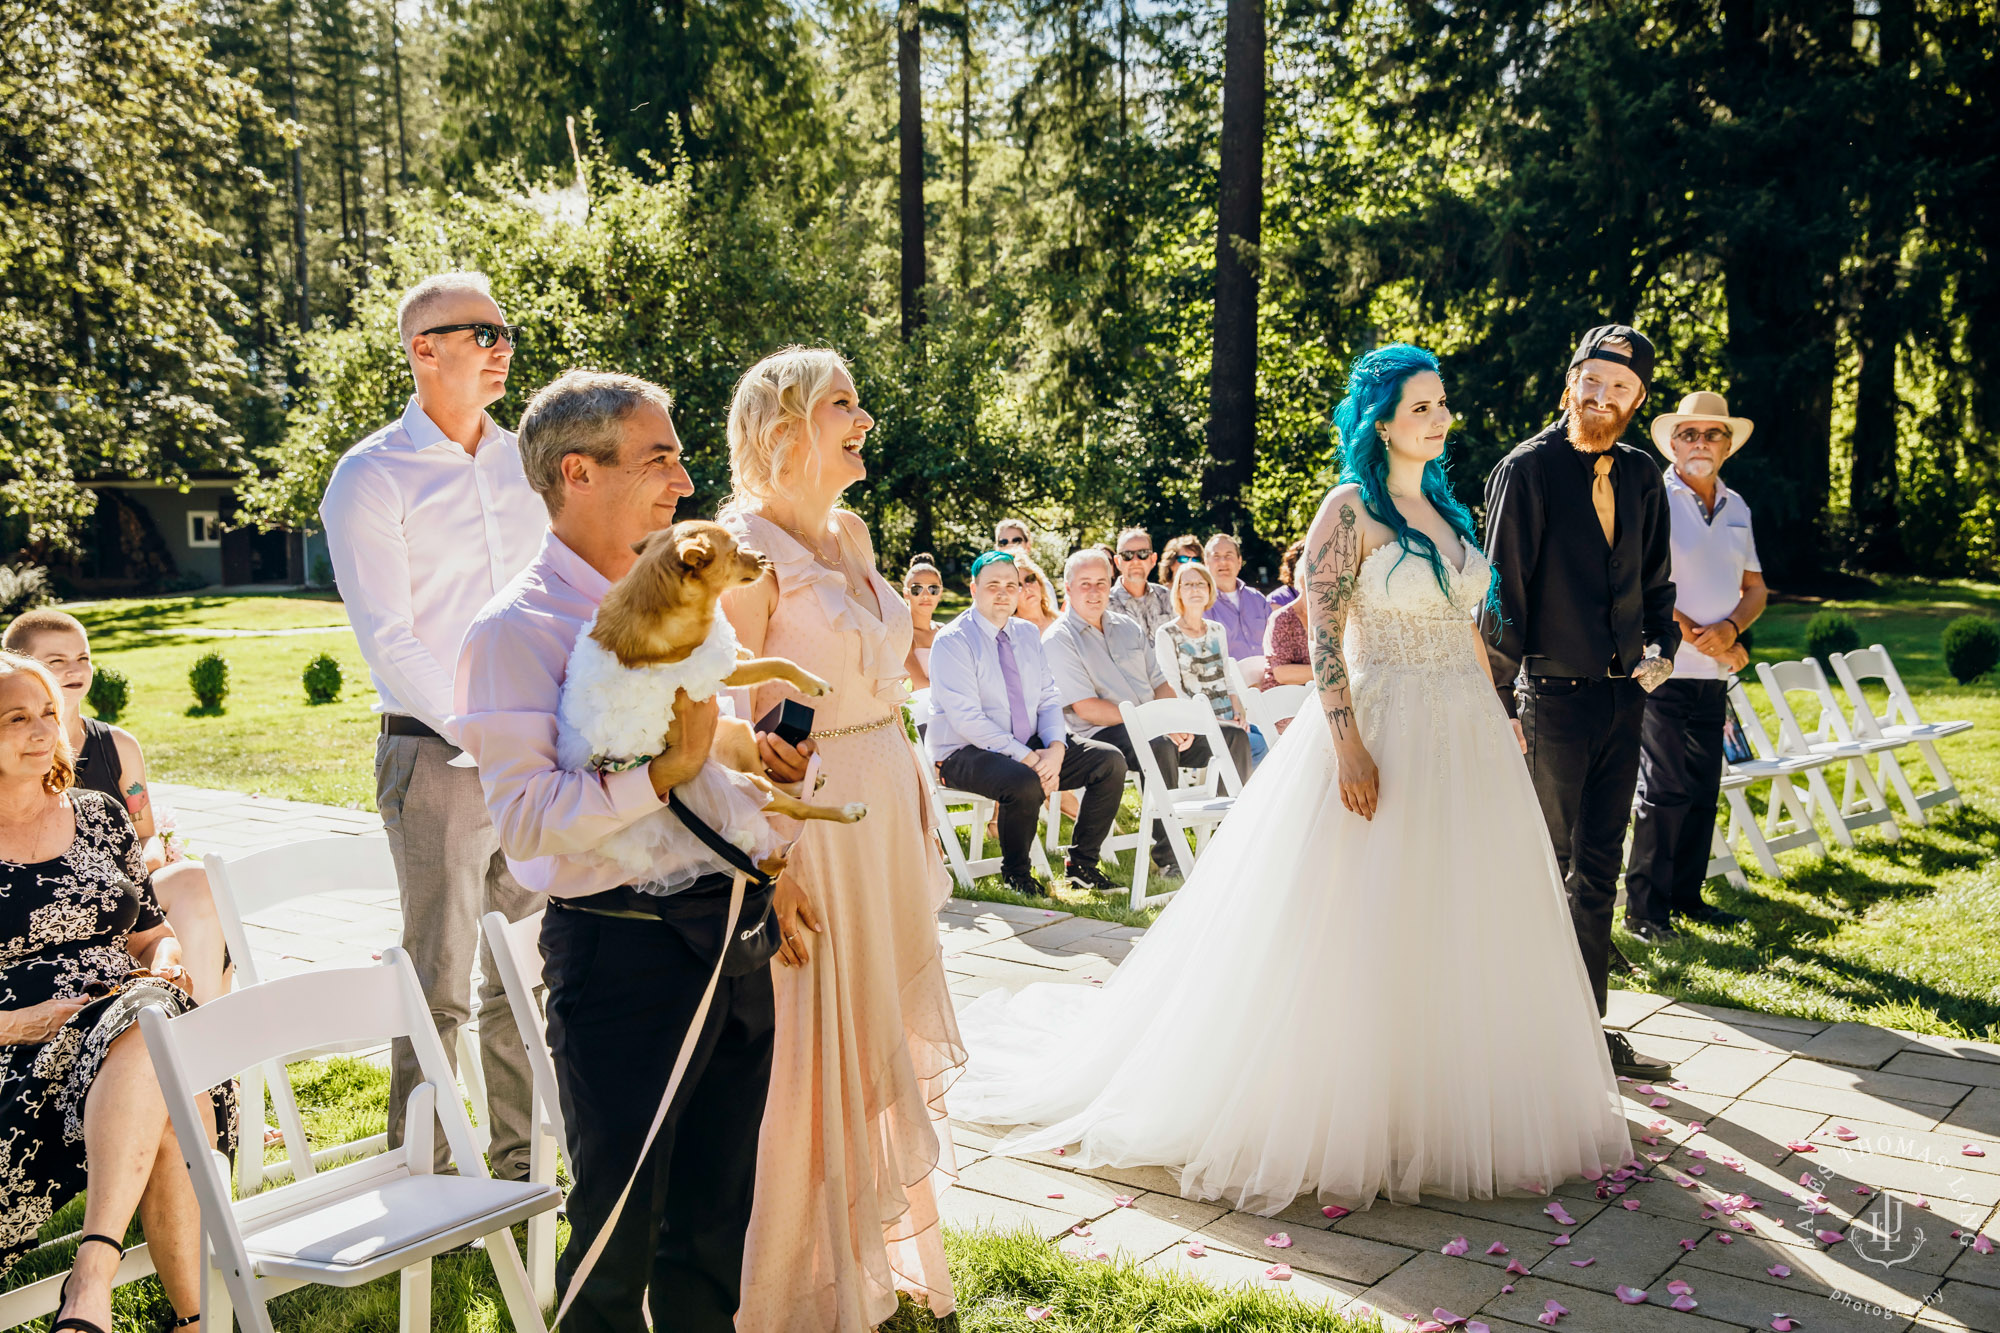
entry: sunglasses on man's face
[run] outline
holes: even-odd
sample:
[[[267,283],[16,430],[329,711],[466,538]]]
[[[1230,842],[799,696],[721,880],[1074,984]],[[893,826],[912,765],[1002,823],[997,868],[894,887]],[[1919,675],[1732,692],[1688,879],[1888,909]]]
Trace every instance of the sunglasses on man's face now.
[[[943,588],[938,584],[912,584],[907,586],[906,592],[912,596],[940,596]]]
[[[1689,427],[1675,433],[1674,439],[1682,443],[1691,444],[1704,440],[1708,443],[1718,445],[1730,442],[1733,437],[1729,429],[1721,427],[1713,427],[1702,431]]]
[[[1150,549],[1121,550],[1117,554],[1120,559],[1131,561],[1140,561],[1151,557],[1153,553]]]
[[[482,322],[475,322],[432,327],[419,331],[426,336],[471,330],[476,345],[482,349],[491,349],[503,336],[511,347],[518,350],[521,340],[520,326]]]

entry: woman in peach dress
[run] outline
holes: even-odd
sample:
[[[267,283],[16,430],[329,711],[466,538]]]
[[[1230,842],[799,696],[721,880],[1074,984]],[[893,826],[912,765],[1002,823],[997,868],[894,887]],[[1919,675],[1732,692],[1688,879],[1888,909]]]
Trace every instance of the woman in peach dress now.
[[[789,658],[833,685],[830,695],[808,700],[825,782],[815,800],[834,804],[863,799],[870,813],[856,825],[813,821],[800,836],[774,898],[783,943],[774,978],[778,1022],[737,1323],[740,1333],[862,1333],[894,1315],[900,1290],[942,1317],[955,1305],[940,1233],[938,1193],[955,1176],[942,1094],[964,1058],[937,941],[935,915],[950,886],[927,820],[917,757],[902,724],[903,666],[913,638],[909,610],[878,571],[865,523],[834,505],[841,491],[866,475],[860,449],[871,426],[842,359],[835,352],[792,348],[763,359],[739,381],[728,422],[734,495],[722,519],[741,542],[771,559],[773,574],[731,594],[724,607],[745,649]],[[765,739],[767,757],[779,771],[800,771],[799,756],[774,737]],[[776,683],[754,690],[754,718],[796,694]]]

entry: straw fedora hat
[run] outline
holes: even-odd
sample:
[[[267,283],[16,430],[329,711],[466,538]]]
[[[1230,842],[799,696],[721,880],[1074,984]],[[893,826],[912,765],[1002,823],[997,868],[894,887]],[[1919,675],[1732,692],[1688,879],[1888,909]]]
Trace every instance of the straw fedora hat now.
[[[1699,390],[1682,398],[1675,412],[1660,414],[1651,424],[1651,434],[1657,448],[1670,463],[1676,460],[1670,442],[1674,430],[1685,420],[1722,421],[1731,431],[1731,449],[1720,461],[1724,461],[1742,448],[1752,433],[1754,425],[1750,419],[1730,416],[1726,399],[1720,394]]]

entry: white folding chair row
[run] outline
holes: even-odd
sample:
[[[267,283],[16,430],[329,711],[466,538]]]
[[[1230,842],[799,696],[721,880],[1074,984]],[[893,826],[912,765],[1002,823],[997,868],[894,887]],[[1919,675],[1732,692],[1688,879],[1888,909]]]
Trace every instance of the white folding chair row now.
[[[508,1228],[557,1208],[561,1197],[552,1184],[490,1179],[413,968],[403,949],[389,948],[379,967],[323,969],[250,986],[171,1019],[159,1007],[142,1010],[139,1020],[189,1173],[201,1216],[203,1328],[227,1330],[233,1317],[246,1333],[274,1333],[266,1302],[306,1284],[351,1288],[392,1273],[400,1274],[400,1330],[429,1330],[432,1258],[481,1238],[515,1330],[545,1333],[546,1327]],[[425,1078],[409,1098],[404,1145],[232,1202],[224,1160],[210,1145],[203,1091],[256,1064],[274,1068],[304,1051],[352,1048],[399,1038],[410,1041]],[[434,1131],[440,1121],[458,1175],[433,1175]]]
[[[1733,679],[1728,688],[1729,701],[1753,754],[1752,759],[1727,765],[1723,792],[1731,811],[1726,841],[1733,845],[1740,839],[1747,845],[1765,874],[1776,879],[1783,875],[1774,855],[1803,846],[1824,854],[1825,848],[1814,821],[1808,798],[1794,783],[1793,778],[1817,779],[1824,786],[1821,770],[1834,761],[1829,755],[1780,755],[1751,703],[1743,681]],[[1761,780],[1770,784],[1765,820],[1761,829],[1746,798],[1747,790]],[[1837,827],[1836,836],[1847,836],[1842,845],[1853,845],[1844,823]],[[1742,786],[1730,786],[1729,778],[1737,776],[1747,779]]]
[[[1120,706],[1121,715],[1141,766],[1140,836],[1149,840],[1155,820],[1165,825],[1183,881],[1192,872],[1195,858],[1232,807],[1244,786],[1209,702],[1176,697]],[[1194,786],[1169,787],[1151,749],[1151,740],[1176,733],[1199,735],[1208,742],[1210,758],[1204,773]],[[1151,855],[1135,853],[1129,904],[1134,910],[1148,903]],[[1196,840],[1195,852],[1190,854],[1186,838],[1191,832]],[[1149,896],[1153,898],[1168,898],[1174,891]]]
[[[481,925],[526,1052],[531,1072],[529,1119],[535,1127],[530,1142],[529,1182],[556,1186],[558,1154],[567,1150],[566,1130],[552,1058],[547,1041],[543,999],[544,983],[539,938],[545,913],[540,911],[513,923],[496,910],[483,917]],[[538,1214],[527,1223],[527,1265],[538,1306],[552,1310],[555,1301],[556,1215],[552,1212]]]
[[[239,988],[260,984],[265,978],[249,939],[245,921],[253,915],[317,894],[372,888],[395,889],[396,873],[386,834],[325,836],[288,843],[233,858],[211,853],[202,858]],[[246,1197],[260,1191],[266,1182],[289,1177],[303,1179],[329,1163],[385,1149],[387,1135],[376,1135],[314,1153],[310,1149],[289,1077],[282,1065],[246,1069],[240,1076],[240,1104],[244,1109],[244,1137],[236,1162],[237,1193]],[[490,1121],[483,1070],[471,1029],[461,1028],[456,1042],[460,1074],[477,1118],[473,1132],[482,1152],[490,1141]],[[284,1142],[287,1161],[268,1166],[263,1163],[262,1116],[267,1085]],[[302,1052],[301,1060],[342,1053],[339,1049]]]
[[[1898,821],[1868,760],[1886,756],[1884,771],[1902,777],[1889,752],[1903,743],[1882,738],[1863,740],[1854,737],[1817,660],[1809,658],[1790,662],[1757,664],[1757,672],[1779,721],[1778,753],[1782,756],[1821,755],[1844,768],[1842,800],[1836,807],[1823,769],[1808,773],[1808,806],[1826,819],[1840,842],[1851,847],[1853,831],[1881,823],[1886,841],[1900,838]],[[1819,706],[1818,724],[1809,734],[1791,705],[1790,694],[1810,695]]]
[[[1278,738],[1278,724],[1294,717],[1302,706],[1311,687],[1306,684],[1291,684],[1262,689],[1252,687],[1245,701],[1252,723],[1264,732],[1267,742],[1274,745]]]
[[[1937,749],[1936,741],[1973,729],[1973,721],[1923,722],[1887,650],[1878,643],[1866,649],[1832,654],[1831,661],[1851,708],[1853,734],[1861,740],[1885,740],[1916,746],[1936,783],[1935,789],[1920,795],[1913,794],[1898,762],[1886,751],[1881,761],[1899,795],[1919,823],[1924,822],[1923,810],[1942,804],[1961,808],[1962,798]],[[1877,716],[1867,696],[1863,682],[1879,679],[1887,691],[1888,707],[1886,717]]]
[[[937,774],[937,767],[920,748],[918,763],[932,820],[950,871],[960,886],[970,891],[980,877],[998,873],[1002,861],[997,851],[989,857],[985,854],[987,824],[994,820],[997,804],[989,798],[944,786]],[[914,725],[921,727],[927,724],[932,714],[929,689],[913,691],[907,705]],[[1035,870],[1047,877],[1051,873],[1042,838],[1032,840],[1029,853]]]

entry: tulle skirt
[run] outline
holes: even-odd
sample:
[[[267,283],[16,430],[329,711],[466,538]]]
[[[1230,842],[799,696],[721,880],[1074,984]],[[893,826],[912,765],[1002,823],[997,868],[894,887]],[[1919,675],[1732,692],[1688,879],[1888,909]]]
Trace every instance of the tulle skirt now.
[[[1353,688],[1364,739],[1380,770],[1380,804],[1372,823],[1342,808],[1328,723],[1315,697],[1286,730],[1174,900],[1105,987],[1035,984],[1014,995],[989,991],[960,1016],[971,1063],[952,1094],[956,1118],[1015,1126],[1000,1151],[1033,1152],[1070,1144],[1079,1165],[1164,1165],[1176,1173],[1184,1194],[1269,1215],[1308,1193],[1350,1209],[1433,1194],[1460,1199],[1549,1190],[1568,1177],[1599,1178],[1631,1158],[1629,1134],[1560,880],[1526,766],[1488,679],[1467,665],[1357,674]]]

